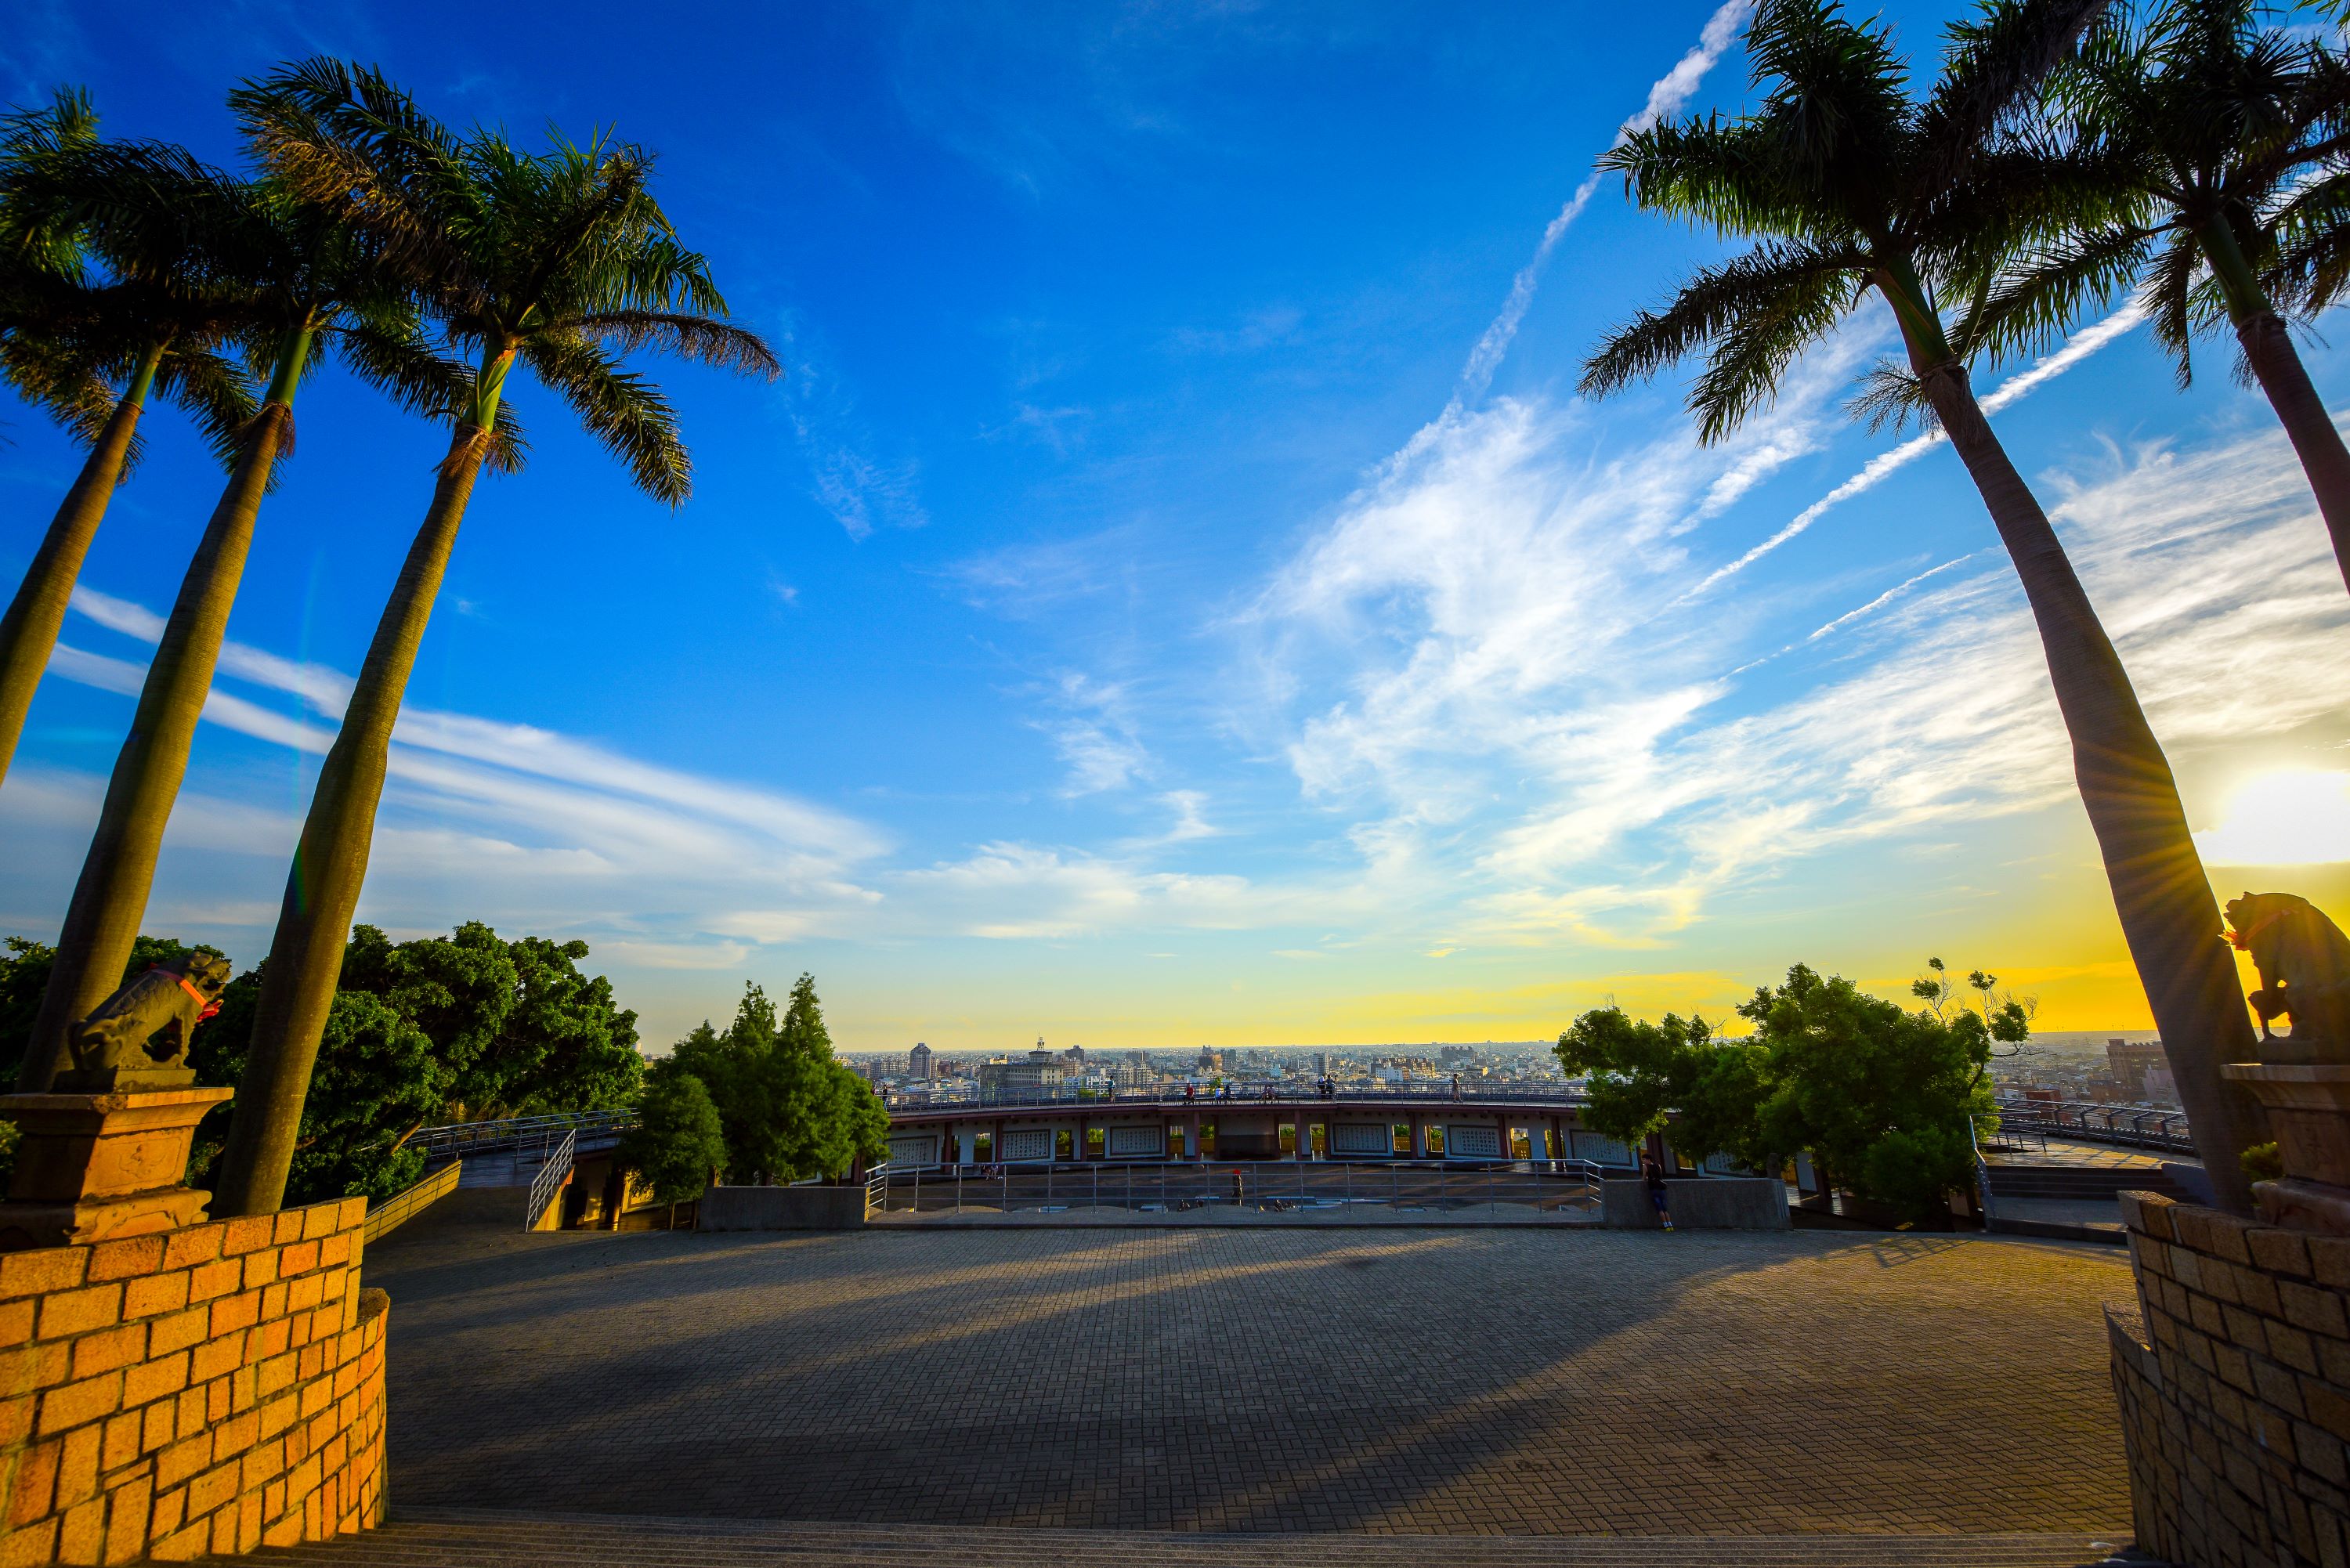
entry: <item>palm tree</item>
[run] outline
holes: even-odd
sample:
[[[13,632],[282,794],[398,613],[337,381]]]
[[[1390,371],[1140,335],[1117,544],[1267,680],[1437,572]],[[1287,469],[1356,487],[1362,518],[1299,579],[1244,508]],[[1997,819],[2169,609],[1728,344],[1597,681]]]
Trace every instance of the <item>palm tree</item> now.
[[[264,497],[280,453],[291,446],[293,397],[307,374],[333,356],[415,412],[440,414],[471,389],[464,368],[432,355],[417,336],[415,306],[378,244],[269,182],[242,183],[203,167],[174,147],[128,144],[67,171],[63,180],[80,193],[88,230],[135,276],[156,233],[192,235],[220,286],[236,289],[238,330],[249,358],[267,377],[261,408],[240,431],[229,478],[190,564],[148,670],[57,942],[57,951],[18,1075],[20,1088],[42,1090],[67,1063],[66,1033],[118,986],[147,903],[160,847],[187,764]],[[177,195],[169,208],[155,200],[164,187]]]
[[[452,338],[477,353],[472,400],[456,412],[432,496],[363,663],[302,829],[258,1000],[252,1051],[221,1165],[215,1208],[224,1215],[265,1212],[279,1207],[309,1079],[367,868],[391,734],[410,674],[515,365],[523,365],[620,460],[641,490],[674,506],[687,498],[691,470],[672,409],[657,387],[623,366],[626,350],[652,346],[716,367],[777,374],[777,361],[758,337],[731,325],[702,256],[683,248],[649,190],[651,159],[639,148],[607,140],[525,154],[493,130],[454,139],[377,72],[317,60],[284,70],[233,96],[257,155],[276,175],[432,277],[431,307]]]
[[[1703,441],[1716,441],[1772,394],[1787,364],[1876,291],[1892,310],[1907,353],[1907,371],[1887,370],[1870,401],[1926,406],[1965,462],[2022,581],[2073,747],[2078,786],[2107,870],[2120,921],[2214,1184],[2229,1207],[2246,1211],[2250,1194],[2236,1157],[2251,1140],[2254,1112],[2221,1076],[2220,1065],[2253,1054],[2247,1012],[2168,764],[2056,534],[1983,416],[1943,323],[1944,297],[1978,298],[1999,263],[2053,211],[2077,211],[2092,199],[2029,156],[1999,151],[1995,136],[2103,7],[2101,0],[1997,0],[1978,21],[1954,27],[1941,76],[1923,102],[1913,100],[1887,31],[1850,22],[1833,0],[1764,0],[1748,36],[1760,107],[1737,120],[1694,119],[1631,135],[1602,164],[1623,171],[1639,205],[1692,217],[1728,235],[1762,241],[1743,254],[1697,274],[1661,311],[1642,314],[1608,338],[1586,366],[1585,389],[1603,395],[1706,348],[1709,360],[1689,396]]]
[[[2350,586],[2350,453],[2295,349],[2285,316],[2312,316],[2338,298],[2350,270],[2350,175],[2340,171],[2350,147],[2350,66],[2322,45],[2258,23],[2256,0],[2167,0],[2133,26],[2103,31],[2050,80],[2046,102],[2056,135],[2037,151],[2076,183],[2095,178],[2087,212],[2065,216],[2067,232],[2010,271],[1960,330],[1961,342],[1997,354],[2036,351],[2064,331],[2080,310],[2136,289],[2150,307],[2155,333],[2174,359],[2182,388],[2189,382],[2191,338],[2225,320],[2233,329],[2247,368],[2283,423],[2318,502],[2346,586]]]
[[[5,780],[34,695],[57,641],[78,572],[114,491],[137,460],[139,421],[151,394],[161,395],[194,418],[216,448],[225,452],[255,410],[251,389],[241,369],[217,351],[224,312],[187,268],[185,254],[151,255],[144,280],[112,277],[88,251],[72,213],[27,189],[49,177],[55,164],[97,150],[97,121],[83,94],[67,90],[47,109],[16,112],[0,123],[0,380],[68,427],[89,450],[0,621],[0,780]]]

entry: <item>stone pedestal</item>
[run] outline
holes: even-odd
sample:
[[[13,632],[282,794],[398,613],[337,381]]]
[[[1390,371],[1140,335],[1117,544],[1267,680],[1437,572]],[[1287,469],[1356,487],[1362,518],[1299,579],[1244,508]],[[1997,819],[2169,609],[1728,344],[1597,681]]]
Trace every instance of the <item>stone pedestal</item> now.
[[[2254,1183],[2253,1195],[2262,1218],[2271,1224],[2350,1237],[2350,1066],[2293,1063],[2230,1064],[2222,1070],[2227,1077],[2245,1085],[2263,1107],[2276,1137],[2283,1179]]]
[[[186,1227],[204,1220],[210,1194],[182,1186],[196,1126],[213,1106],[233,1096],[231,1088],[122,1088],[102,1093],[54,1093],[0,1096],[0,1112],[14,1119],[21,1136],[6,1202],[0,1202],[0,1251],[74,1245]]]

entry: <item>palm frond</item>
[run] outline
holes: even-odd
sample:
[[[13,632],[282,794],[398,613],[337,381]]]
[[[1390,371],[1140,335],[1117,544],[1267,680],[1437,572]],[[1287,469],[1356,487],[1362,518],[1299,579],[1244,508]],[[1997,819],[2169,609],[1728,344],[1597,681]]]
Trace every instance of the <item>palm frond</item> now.
[[[2193,297],[2195,277],[2200,264],[2200,254],[2192,234],[2174,231],[2145,276],[2145,297],[2150,311],[2150,328],[2157,341],[2172,358],[2178,383],[2182,391],[2192,384],[2191,348],[2197,323]]]
[[[782,374],[782,364],[763,338],[747,329],[696,314],[639,310],[593,312],[563,324],[609,343],[623,352],[647,348],[658,348],[712,368],[762,375],[771,379]]]
[[[456,140],[378,70],[320,57],[282,67],[265,78],[249,79],[228,97],[255,161],[302,197],[369,235],[381,246],[386,261],[446,290],[462,286],[473,258],[452,233],[475,189]]]
[[[193,420],[211,451],[224,468],[233,463],[241,433],[258,410],[259,397],[252,378],[234,359],[215,351],[175,345],[159,364],[154,389]]]
[[[1881,359],[1862,379],[1860,389],[1846,403],[1846,412],[1874,434],[1888,430],[1903,433],[1915,422],[1929,422],[1933,415],[1922,379],[1899,360]]]
[[[438,422],[452,421],[473,406],[475,383],[473,368],[434,350],[412,324],[376,323],[353,326],[337,334],[336,347],[348,369],[406,411]],[[495,472],[519,472],[525,464],[527,449],[516,415],[502,401],[484,453],[484,463]]]
[[[655,385],[623,368],[598,346],[570,334],[549,332],[532,336],[519,352],[538,380],[565,401],[579,420],[629,471],[639,489],[671,506],[681,505],[690,494],[691,468],[689,453],[679,437],[676,412]]]
[[[2158,236],[2157,231],[2129,226],[2116,226],[2072,235],[2026,258],[1999,277],[1982,304],[1960,323],[1954,337],[1964,358],[1983,353],[1995,361],[2019,357],[2035,357],[2060,342],[2085,310],[2108,302],[2131,288],[2143,271]]]
[[[1987,0],[1974,19],[1951,24],[1944,67],[1918,118],[1915,190],[1921,195],[1948,188],[1961,179],[1993,135],[2029,109],[2045,80],[2107,10],[2111,0]]]
[[[1601,398],[1710,347],[1709,363],[1694,385],[1688,401],[1700,419],[1700,440],[1711,443],[1727,434],[1758,404],[1773,395],[1774,381],[1797,352],[1831,328],[1854,302],[1865,275],[1864,260],[1849,251],[1769,243],[1732,261],[1700,271],[1661,311],[1644,312],[1609,336],[1586,361],[1579,388],[1586,395]]]

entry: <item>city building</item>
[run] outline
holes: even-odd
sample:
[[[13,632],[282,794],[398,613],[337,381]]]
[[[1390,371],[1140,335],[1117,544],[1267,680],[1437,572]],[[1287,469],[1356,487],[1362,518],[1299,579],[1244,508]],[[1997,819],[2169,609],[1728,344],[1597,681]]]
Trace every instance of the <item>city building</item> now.
[[[2124,1100],[2133,1103],[2178,1105],[2178,1094],[2167,1056],[2159,1041],[2129,1042],[2119,1038],[2108,1038],[2106,1048],[2108,1068]]]
[[[925,1043],[918,1043],[909,1054],[909,1075],[916,1079],[927,1080],[931,1077],[931,1051]]]

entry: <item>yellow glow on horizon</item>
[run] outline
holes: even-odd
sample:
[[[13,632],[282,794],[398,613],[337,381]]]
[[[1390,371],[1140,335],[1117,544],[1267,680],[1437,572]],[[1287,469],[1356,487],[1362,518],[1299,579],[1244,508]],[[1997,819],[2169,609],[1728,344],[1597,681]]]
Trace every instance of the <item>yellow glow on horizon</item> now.
[[[2350,772],[2295,768],[2267,773],[2247,780],[2231,794],[2219,826],[2194,835],[2206,864],[2230,866],[2315,865],[2350,862]]]

